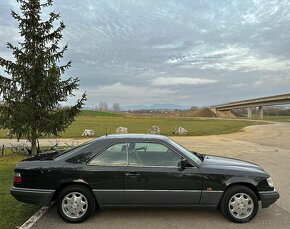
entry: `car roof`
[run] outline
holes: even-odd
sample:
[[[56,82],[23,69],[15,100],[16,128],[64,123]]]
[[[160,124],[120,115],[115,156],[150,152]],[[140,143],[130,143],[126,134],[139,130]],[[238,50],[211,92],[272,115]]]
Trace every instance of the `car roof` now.
[[[157,140],[168,140],[168,137],[162,135],[150,134],[110,134],[110,135],[99,137],[102,139],[138,139]]]

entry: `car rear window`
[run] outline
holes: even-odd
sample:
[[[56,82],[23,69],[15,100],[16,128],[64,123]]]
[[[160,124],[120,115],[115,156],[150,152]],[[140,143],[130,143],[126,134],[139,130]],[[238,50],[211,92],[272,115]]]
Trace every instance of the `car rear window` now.
[[[91,143],[91,142],[95,141],[95,139],[90,141],[89,141],[82,144],[73,148],[69,149],[65,151],[61,152],[55,156],[54,157],[53,159],[58,160],[59,160],[74,153],[79,150],[85,147]]]

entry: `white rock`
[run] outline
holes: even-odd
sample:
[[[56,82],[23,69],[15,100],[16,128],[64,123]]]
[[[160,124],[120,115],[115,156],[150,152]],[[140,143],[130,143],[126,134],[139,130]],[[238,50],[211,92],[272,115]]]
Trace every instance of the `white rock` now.
[[[179,127],[175,129],[173,133],[175,134],[182,135],[188,134],[188,132],[185,128],[181,127]]]
[[[157,126],[153,126],[149,128],[147,133],[150,134],[160,134],[160,128]]]
[[[85,129],[82,135],[83,136],[94,136],[95,134],[93,130],[91,130]]]
[[[128,133],[128,129],[125,127],[118,127],[116,130],[116,134],[127,134]]]

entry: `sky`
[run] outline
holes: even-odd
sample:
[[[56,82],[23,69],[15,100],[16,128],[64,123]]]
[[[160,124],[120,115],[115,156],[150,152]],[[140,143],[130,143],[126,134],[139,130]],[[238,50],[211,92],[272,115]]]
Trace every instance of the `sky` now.
[[[102,102],[106,102],[110,105],[115,102],[125,105],[136,104],[161,104],[166,103],[193,106],[206,106],[239,100],[286,93],[290,93],[290,1],[284,0],[153,0],[54,0],[54,6],[49,10],[54,10],[60,14],[67,27],[63,33],[62,44],[69,43],[69,48],[63,60],[72,60],[72,67],[65,73],[64,78],[71,76],[80,77],[80,88],[75,94],[77,99],[85,90],[88,95],[87,106],[95,106]],[[0,56],[9,59],[13,60],[10,50],[5,47],[7,41],[17,44],[21,39],[18,34],[17,23],[10,15],[10,9],[19,11],[18,4],[13,0],[0,0]],[[76,98],[71,98],[68,103],[72,105]],[[0,74],[5,75],[1,67]]]

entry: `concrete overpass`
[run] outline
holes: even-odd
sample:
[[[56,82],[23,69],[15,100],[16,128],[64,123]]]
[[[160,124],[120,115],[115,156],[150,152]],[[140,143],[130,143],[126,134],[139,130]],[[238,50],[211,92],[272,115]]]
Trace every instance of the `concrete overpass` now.
[[[234,102],[224,104],[213,106],[211,108],[214,112],[221,111],[230,111],[234,109],[247,108],[248,112],[248,118],[251,119],[252,117],[252,109],[256,107],[258,107],[258,112],[260,119],[263,119],[263,106],[281,105],[286,104],[290,104],[290,92],[289,94],[285,94],[272,96],[259,98],[253,99],[245,100]]]

